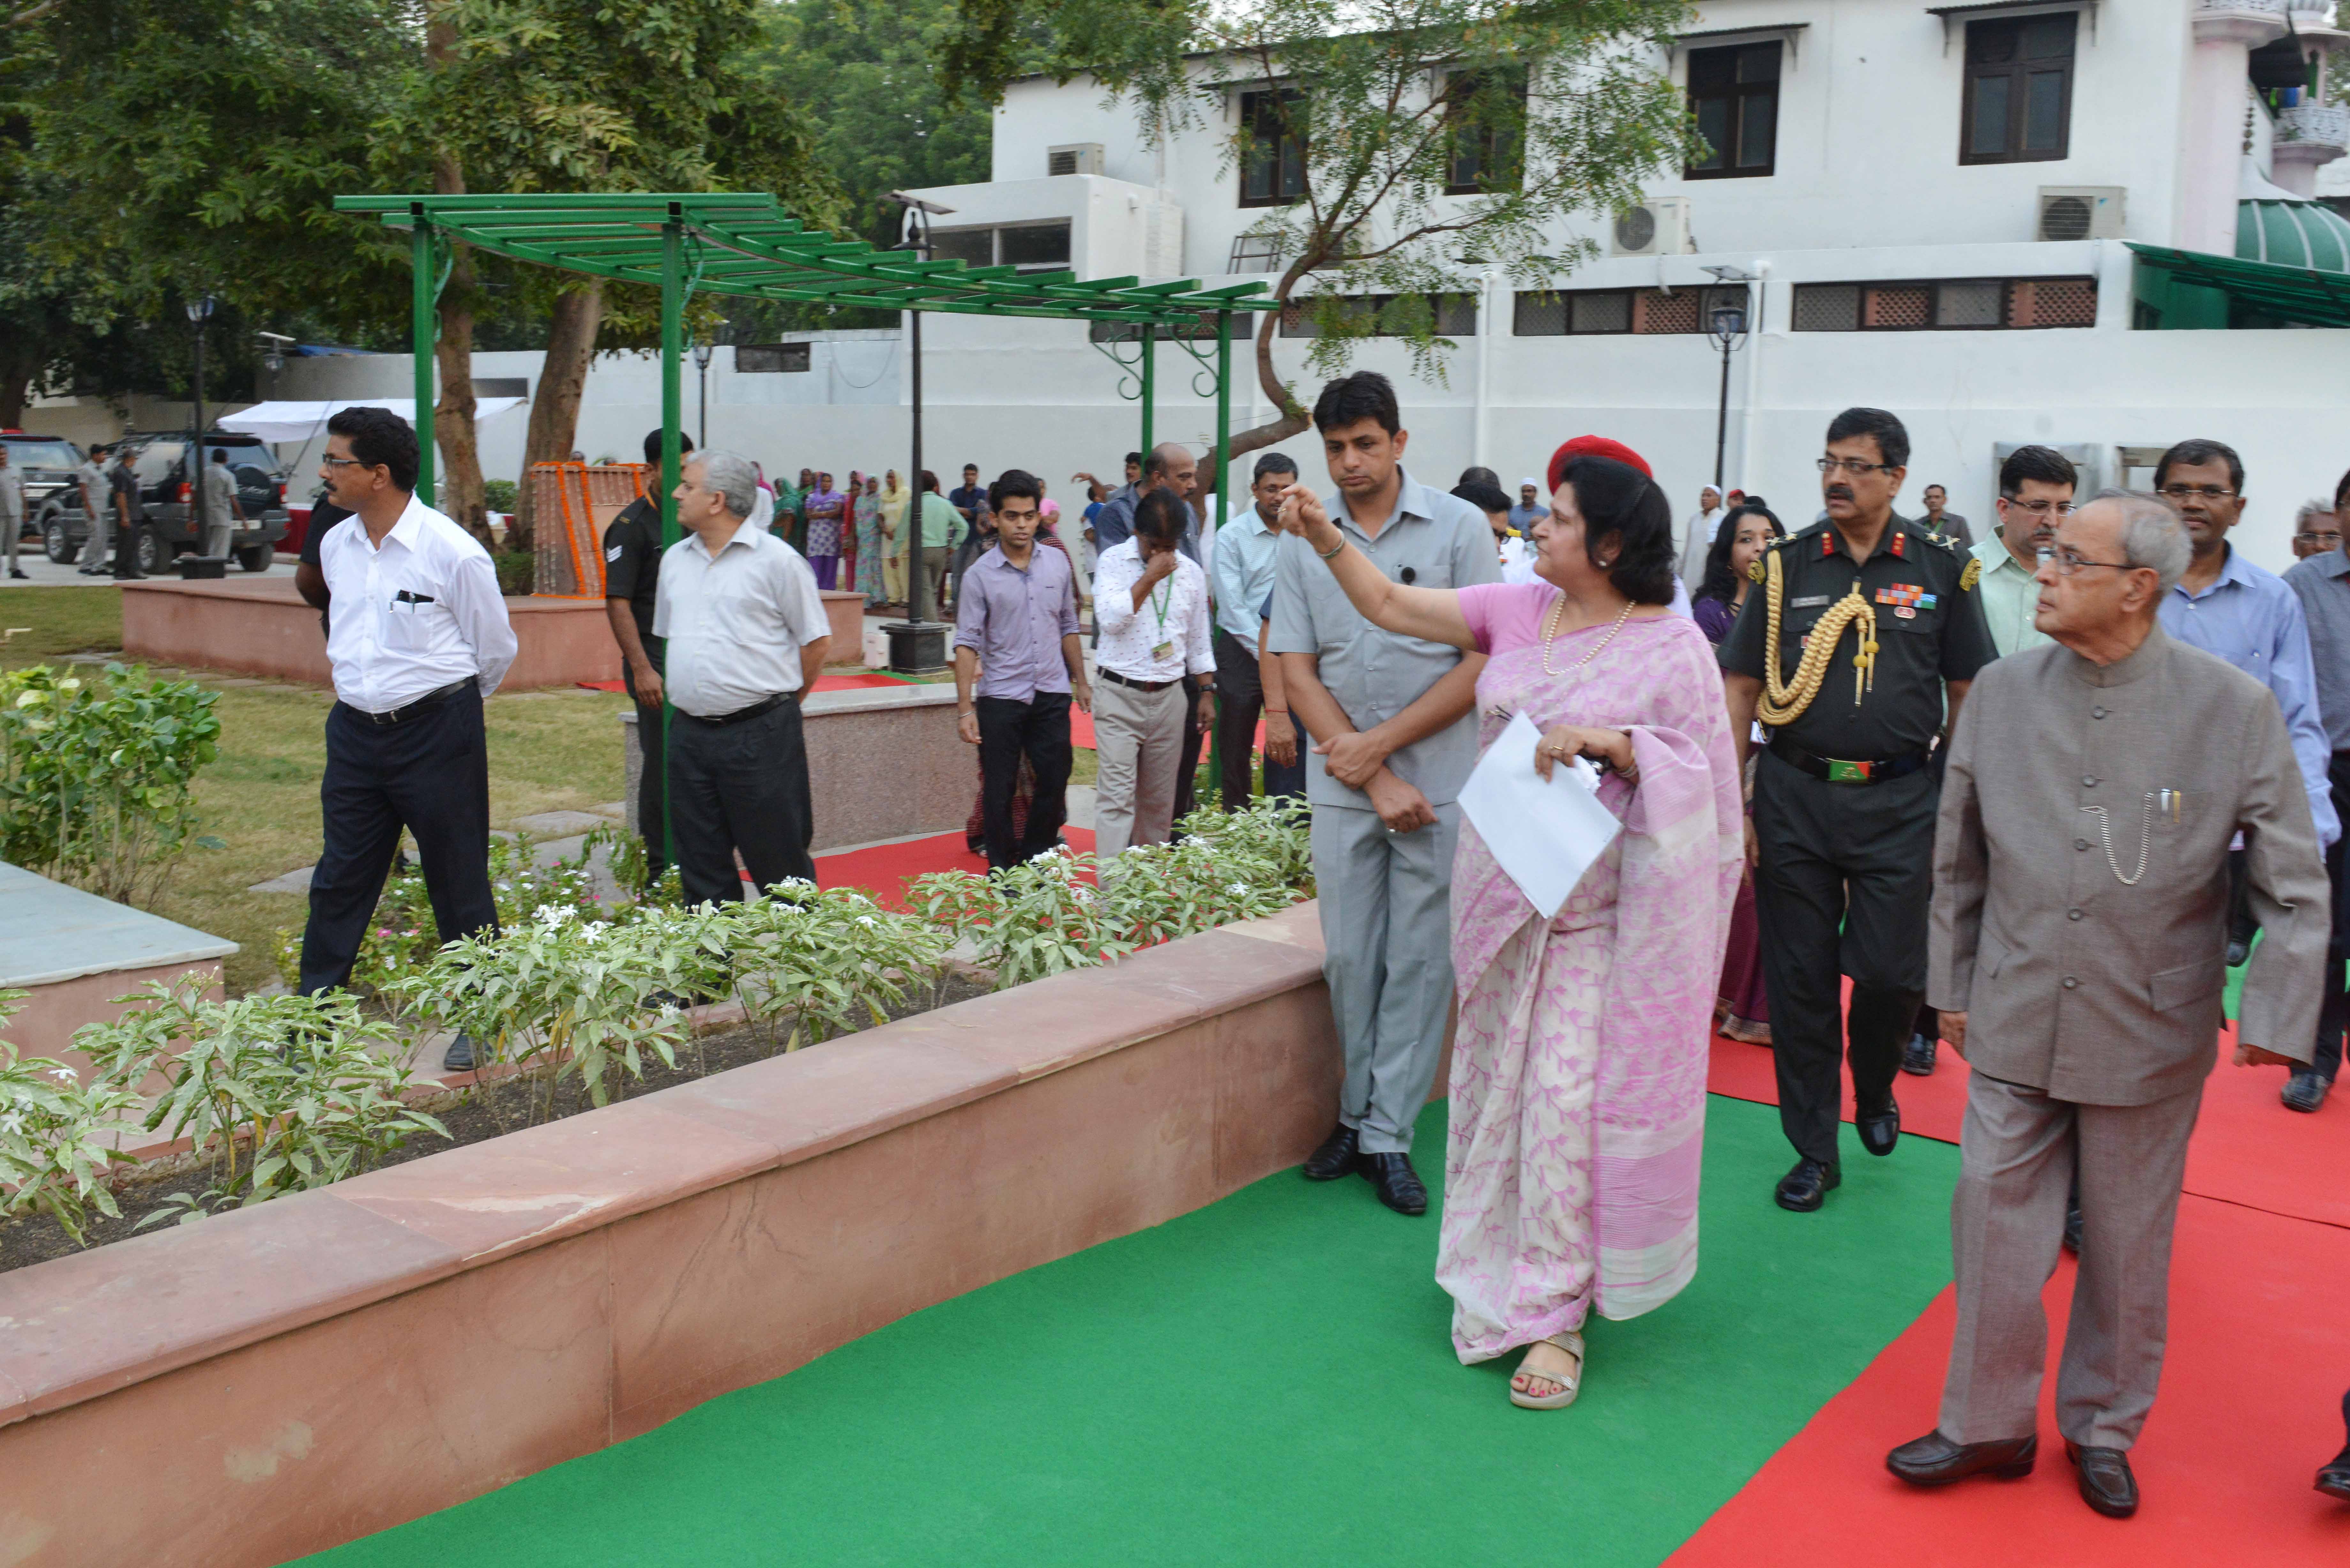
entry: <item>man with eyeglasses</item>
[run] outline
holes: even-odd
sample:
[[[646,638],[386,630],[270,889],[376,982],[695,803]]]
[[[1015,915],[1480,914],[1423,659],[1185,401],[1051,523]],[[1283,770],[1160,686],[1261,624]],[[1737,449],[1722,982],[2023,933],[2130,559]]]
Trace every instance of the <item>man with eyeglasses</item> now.
[[[2280,704],[2322,845],[2330,847],[2341,836],[2328,774],[2331,753],[2321,714],[2306,619],[2300,600],[2281,576],[2251,563],[2226,537],[2243,514],[2244,468],[2237,452],[2221,442],[2199,439],[2178,442],[2165,452],[2155,469],[2154,488],[2180,514],[2192,540],[2192,557],[2179,583],[2161,597],[2160,619],[2172,638],[2217,655],[2263,682]],[[2229,857],[2231,896],[2226,957],[2230,967],[2244,963],[2258,928],[2245,897],[2243,849],[2238,846]]]
[[[2338,549],[2342,542],[2337,509],[2322,498],[2314,498],[2303,503],[2296,514],[2293,547],[2296,561]]]
[[[1776,1202],[1794,1212],[1814,1212],[1839,1181],[1840,1059],[1850,1056],[1858,1138],[1871,1155],[1889,1155],[1901,1129],[1892,1084],[1924,1001],[1929,872],[1939,780],[1933,746],[1948,715],[1954,722],[1976,670],[1997,657],[1974,587],[1982,569],[1943,538],[1894,514],[1910,444],[1900,421],[1882,410],[1854,408],[1835,416],[1819,465],[1827,519],[1773,545],[1752,570],[1757,583],[1719,652],[1741,763],[1758,717],[1770,735],[1756,768],[1749,833],[1783,1127],[1800,1158],[1777,1186]],[[1854,984],[1848,1019],[1841,1003],[1841,980]]]
[[[2304,530],[2320,531],[2326,546],[2299,562],[2283,576],[2304,612],[2320,711],[2330,750],[2327,771],[2331,801],[2339,821],[2350,815],[2350,555],[2345,555],[2337,518],[2350,499],[2350,472],[2338,483],[2330,511],[2303,520]],[[2281,1093],[2282,1105],[2296,1111],[2314,1112],[2321,1107],[2340,1068],[2350,1022],[2350,988],[2344,984],[2345,961],[2350,961],[2350,854],[2339,838],[2324,852],[2332,888],[2332,941],[2314,1055],[2308,1065],[2293,1069]]]
[[[2033,624],[2040,589],[2035,578],[2040,554],[2050,548],[2056,526],[2073,512],[2078,476],[2074,465],[2061,453],[2043,445],[2025,445],[2010,453],[2000,466],[1996,534],[1976,544],[1970,553],[1981,567],[1977,589],[1992,639],[2001,657],[2012,656],[2051,640]]]

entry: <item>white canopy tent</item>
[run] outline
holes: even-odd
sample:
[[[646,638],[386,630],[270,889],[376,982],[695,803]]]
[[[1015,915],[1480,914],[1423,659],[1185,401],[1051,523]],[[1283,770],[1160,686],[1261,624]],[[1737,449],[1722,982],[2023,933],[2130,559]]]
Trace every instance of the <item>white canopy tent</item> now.
[[[307,443],[323,432],[327,421],[342,409],[356,407],[378,407],[389,410],[414,425],[415,407],[413,399],[374,398],[328,400],[269,400],[217,419],[217,429],[254,435],[269,443]],[[523,406],[526,400],[515,397],[489,397],[477,400],[475,418],[478,424]]]

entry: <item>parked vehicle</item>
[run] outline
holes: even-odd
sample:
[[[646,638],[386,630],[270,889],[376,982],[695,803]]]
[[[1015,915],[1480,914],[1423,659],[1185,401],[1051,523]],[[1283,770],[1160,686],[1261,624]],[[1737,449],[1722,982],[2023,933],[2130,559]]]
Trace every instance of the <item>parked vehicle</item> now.
[[[57,437],[11,431],[0,433],[0,441],[8,451],[10,466],[22,475],[25,495],[24,532],[36,538],[43,535],[43,514],[53,497],[71,489],[74,472],[86,458],[82,451],[72,441]]]
[[[140,571],[163,572],[175,556],[201,551],[204,543],[188,465],[189,434],[181,432],[133,432],[121,439],[129,446],[140,513],[136,545]],[[289,516],[285,506],[285,473],[265,444],[252,435],[214,431],[203,438],[203,450],[225,449],[244,517],[233,538],[232,552],[244,571],[260,574],[272,566],[277,543],[286,536]],[[41,513],[41,533],[47,558],[62,566],[75,560],[88,532],[88,520],[69,485],[50,497]]]

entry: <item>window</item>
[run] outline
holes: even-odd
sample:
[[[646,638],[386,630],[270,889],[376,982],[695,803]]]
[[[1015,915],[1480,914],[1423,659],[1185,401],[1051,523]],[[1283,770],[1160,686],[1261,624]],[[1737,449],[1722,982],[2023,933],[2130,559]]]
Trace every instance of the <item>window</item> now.
[[[1440,295],[1430,296],[1435,334],[1449,338],[1475,336],[1478,327],[1475,297],[1468,295]],[[1362,322],[1373,337],[1401,336],[1387,313],[1400,296],[1392,294],[1353,297],[1344,302],[1347,315]],[[1318,337],[1319,326],[1311,308],[1315,301],[1309,299],[1295,300],[1283,309],[1279,335],[1290,337]]]
[[[1456,73],[1447,78],[1444,94],[1449,143],[1446,194],[1476,194],[1517,190],[1522,181],[1523,129],[1527,87],[1523,70]]]
[[[164,441],[151,442],[139,451],[133,461],[132,471],[135,482],[142,488],[151,487],[165,482],[176,473],[184,448],[183,442]]]
[[[1025,270],[1060,269],[1069,266],[1071,252],[1071,223],[1067,220],[993,227],[971,227],[933,231],[931,235],[931,257],[938,260],[959,259],[974,268],[1010,265]]]
[[[1241,95],[1240,206],[1283,206],[1302,198],[1305,188],[1305,157],[1306,108],[1302,94],[1267,90]]]
[[[812,367],[811,345],[806,342],[763,345],[745,345],[737,347],[733,368],[737,374],[761,373],[809,372]]]
[[[1573,335],[1681,335],[1709,331],[1713,310],[1727,305],[1751,310],[1745,288],[1709,286],[1705,288],[1529,291],[1517,294],[1514,329],[1519,337]]]
[[[994,265],[994,231],[991,228],[967,228],[952,230],[938,230],[931,232],[929,255],[933,260],[962,260],[973,268]]]
[[[2094,278],[1912,280],[1870,284],[1797,285],[1794,291],[1794,329],[1797,331],[1977,330],[2094,327],[2096,316],[2096,286]]]
[[[1776,42],[1690,50],[1688,67],[1688,98],[1696,127],[1709,147],[1705,158],[1684,170],[1687,179],[1707,179],[1766,176],[1773,172],[1782,43]]]
[[[1968,24],[1960,157],[1961,164],[2057,160],[2066,157],[2077,15],[2071,11],[2013,19],[1980,21]]]

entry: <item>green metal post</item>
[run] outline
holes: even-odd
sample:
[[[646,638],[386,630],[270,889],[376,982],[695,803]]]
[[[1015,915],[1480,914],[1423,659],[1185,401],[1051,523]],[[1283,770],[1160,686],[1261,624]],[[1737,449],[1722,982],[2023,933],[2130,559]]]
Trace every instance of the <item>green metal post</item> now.
[[[1213,520],[1220,529],[1235,513],[1229,492],[1231,393],[1231,312],[1217,312],[1216,407],[1215,448],[1212,455],[1214,467],[1214,504],[1220,514]],[[1222,788],[1221,723],[1211,736],[1211,774]]]
[[[412,424],[419,442],[420,461],[415,494],[428,505],[436,504],[436,456],[433,413],[437,335],[437,269],[432,223],[421,202],[411,204],[411,294],[414,415]]]
[[[683,233],[679,204],[671,203],[669,221],[663,227],[660,335],[662,421],[662,457],[660,503],[664,549],[681,537],[674,493],[681,480],[682,310],[684,306]],[[673,804],[665,778],[662,794],[664,859],[674,865]],[[666,769],[672,709],[665,687],[660,718],[662,766]]]
[[[1146,324],[1140,327],[1140,359],[1139,364],[1141,389],[1140,449],[1147,458],[1154,443],[1153,424],[1155,392],[1154,367],[1155,327]]]

